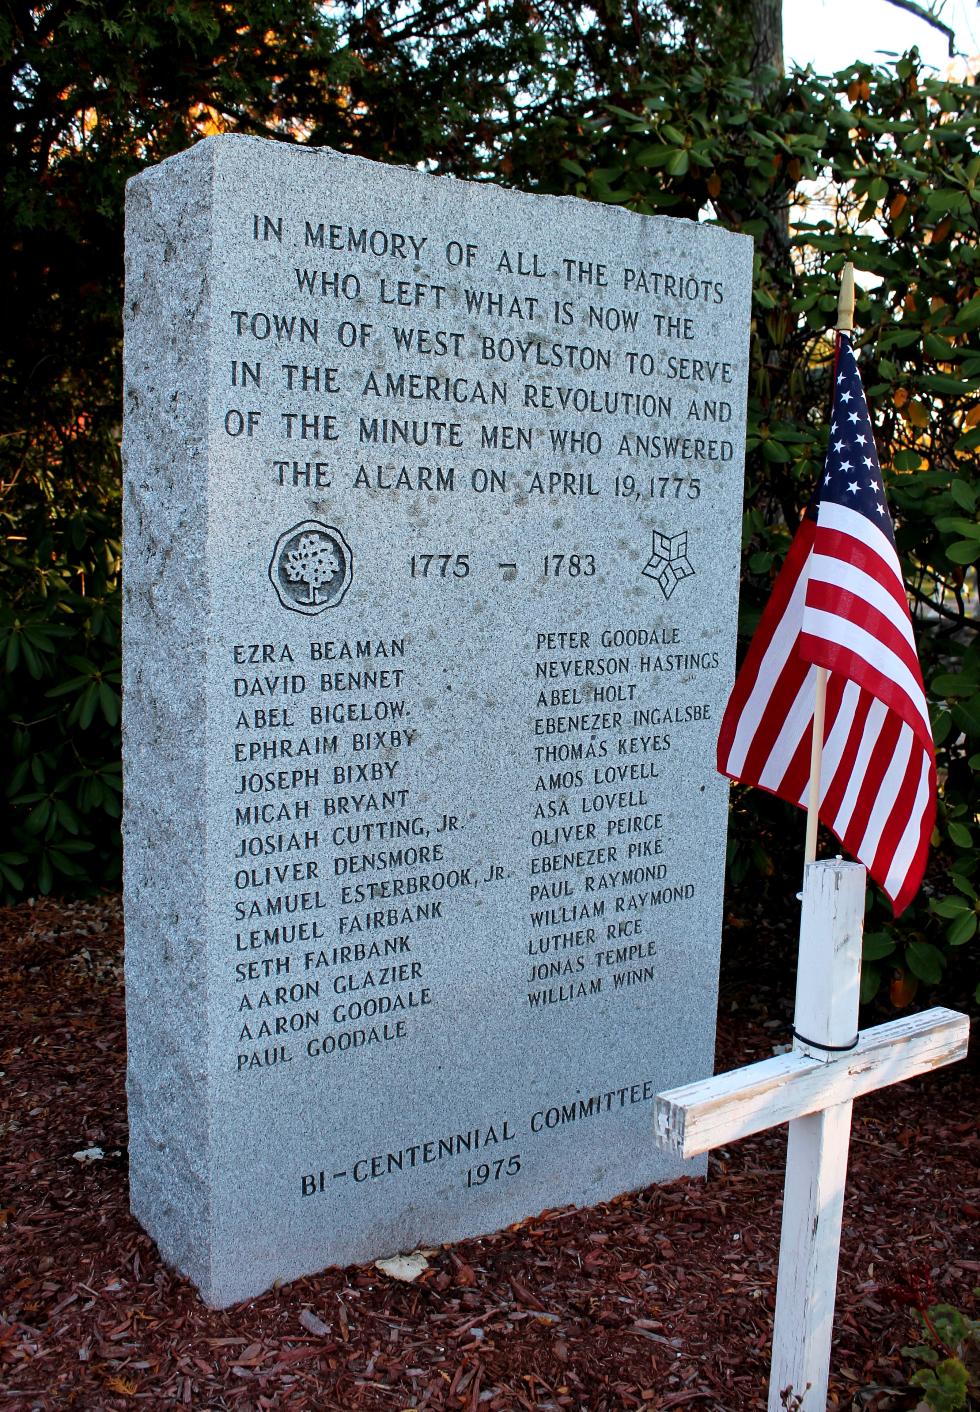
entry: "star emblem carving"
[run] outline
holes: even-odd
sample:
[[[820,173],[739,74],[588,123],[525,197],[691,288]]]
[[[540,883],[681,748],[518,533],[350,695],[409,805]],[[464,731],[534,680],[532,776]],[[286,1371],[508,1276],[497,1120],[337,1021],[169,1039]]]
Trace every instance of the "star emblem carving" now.
[[[672,536],[654,530],[651,557],[642,571],[643,575],[652,579],[660,587],[665,599],[669,599],[677,586],[683,579],[694,575],[695,571],[688,558],[688,532],[684,531]]]

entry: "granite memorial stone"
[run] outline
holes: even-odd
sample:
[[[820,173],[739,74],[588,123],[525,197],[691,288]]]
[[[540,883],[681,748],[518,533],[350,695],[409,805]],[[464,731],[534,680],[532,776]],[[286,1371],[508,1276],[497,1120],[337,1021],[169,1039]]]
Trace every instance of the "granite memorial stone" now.
[[[128,185],[125,432],[125,879],[132,1210],[210,1305],[224,1306],[306,1272],[495,1229],[549,1206],[593,1202],[693,1168],[652,1147],[652,1096],[711,1072],[728,786],[714,771],[714,738],[734,668],[752,241],[717,228],[447,179],[296,146],[222,135],[141,174]]]

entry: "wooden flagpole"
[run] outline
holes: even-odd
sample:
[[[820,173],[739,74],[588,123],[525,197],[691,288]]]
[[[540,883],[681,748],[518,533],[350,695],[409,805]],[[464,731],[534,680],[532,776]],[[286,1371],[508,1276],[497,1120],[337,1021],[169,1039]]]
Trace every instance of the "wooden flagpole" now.
[[[802,1412],[825,1412],[852,1108],[852,1102],[845,1098],[823,1110],[794,1119],[789,1125],[768,1410],[796,1407]],[[795,1014],[793,1053],[829,1065],[857,1036],[866,870],[859,865],[816,865],[828,670],[818,666],[816,675]],[[850,333],[854,325],[854,266],[848,261],[843,267],[838,304],[837,332]]]
[[[810,770],[804,860],[805,865],[816,860],[825,712],[828,671],[818,666],[816,676],[814,710],[812,729]],[[837,332],[849,332],[853,330],[854,312],[854,264],[848,261],[843,267],[838,305]]]

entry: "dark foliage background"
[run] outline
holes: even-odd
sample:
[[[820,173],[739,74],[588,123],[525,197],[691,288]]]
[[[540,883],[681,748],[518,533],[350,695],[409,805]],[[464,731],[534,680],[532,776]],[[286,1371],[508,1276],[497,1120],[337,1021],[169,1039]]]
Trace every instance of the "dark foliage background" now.
[[[961,985],[977,946],[980,659],[977,590],[980,417],[980,170],[977,87],[926,76],[913,53],[886,69],[859,62],[833,78],[763,68],[758,1],[729,6],[613,0],[595,5],[489,0],[479,6],[442,0],[321,7],[307,0],[49,1],[29,6],[8,1],[0,9],[0,260],[9,277],[0,334],[5,394],[0,411],[0,655],[0,790],[0,887],[4,897],[113,885],[119,870],[119,439],[123,189],[128,176],[213,131],[238,130],[334,147],[369,157],[692,218],[705,216],[754,235],[757,245],[742,593],[743,636],[753,628],[823,457],[836,280],[847,257],[865,274],[857,332],[932,704],[943,792],[927,887],[896,929],[881,898],[870,902],[864,980],[868,997],[885,981],[894,1004],[909,1004],[918,986]],[[788,807],[758,792],[734,790],[730,855],[730,909],[743,922],[760,901],[777,911],[789,904],[801,833]]]

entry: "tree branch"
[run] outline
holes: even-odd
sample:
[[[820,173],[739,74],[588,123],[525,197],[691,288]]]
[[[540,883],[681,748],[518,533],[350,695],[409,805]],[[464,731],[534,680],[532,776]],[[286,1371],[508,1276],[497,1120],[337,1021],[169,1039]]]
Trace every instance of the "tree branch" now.
[[[959,613],[954,612],[935,602],[933,598],[914,585],[907,585],[910,592],[917,600],[941,617],[955,623],[961,628],[966,628],[974,632],[980,632],[980,623],[975,622],[963,612]]]
[[[952,58],[956,55],[954,30],[939,19],[936,15],[914,0],[888,0],[888,2],[898,8],[914,14],[947,36],[949,57]]]

